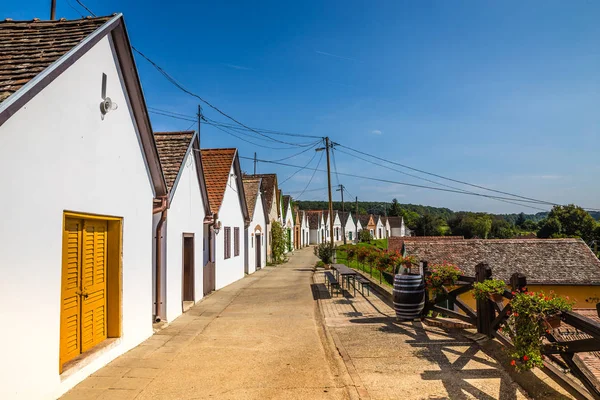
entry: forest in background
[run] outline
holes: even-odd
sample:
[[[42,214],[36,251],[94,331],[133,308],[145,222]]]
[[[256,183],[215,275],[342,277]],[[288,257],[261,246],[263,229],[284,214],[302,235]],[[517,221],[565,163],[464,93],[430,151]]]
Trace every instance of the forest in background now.
[[[345,210],[354,212],[358,209],[358,214],[369,214],[395,216],[402,216],[407,226],[418,236],[454,235],[463,236],[467,238],[497,238],[536,237],[545,238],[580,237],[596,249],[600,241],[600,212],[586,211],[576,205],[558,206],[553,207],[551,211],[532,214],[519,213],[507,214],[498,214],[463,211],[455,211],[445,208],[411,204],[401,204],[395,198],[390,202],[348,202],[344,204]],[[325,210],[329,207],[327,201],[296,201],[300,210]],[[333,202],[333,209],[342,210],[342,202]]]

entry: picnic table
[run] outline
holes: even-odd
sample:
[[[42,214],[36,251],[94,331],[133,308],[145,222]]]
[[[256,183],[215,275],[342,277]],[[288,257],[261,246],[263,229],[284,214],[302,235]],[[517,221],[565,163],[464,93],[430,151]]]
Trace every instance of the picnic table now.
[[[350,278],[354,281],[357,274],[357,272],[343,264],[332,264],[332,269],[336,270],[336,278],[342,277],[341,287],[343,290],[344,283],[344,279],[346,282],[346,288],[348,289],[350,285]],[[354,289],[355,291],[355,284],[353,284]]]

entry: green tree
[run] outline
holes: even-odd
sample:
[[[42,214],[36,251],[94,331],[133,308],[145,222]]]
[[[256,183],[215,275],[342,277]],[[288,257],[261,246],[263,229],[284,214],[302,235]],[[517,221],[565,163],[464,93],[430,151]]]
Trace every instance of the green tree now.
[[[388,215],[396,217],[397,216],[401,216],[401,214],[402,210],[398,201],[395,197],[392,201],[391,207]]]
[[[287,235],[285,230],[279,221],[273,221],[271,231],[272,237],[272,241],[271,245],[273,262],[276,264],[280,263],[284,261],[284,252],[286,247]]]
[[[525,215],[522,211],[518,216],[516,222],[515,220],[515,225],[519,227],[523,227],[521,226],[526,222]]]
[[[362,242],[369,243],[372,239],[371,233],[366,229],[364,229],[360,231],[358,235],[359,241]]]
[[[429,214],[424,214],[416,221],[415,233],[419,236],[435,236],[440,235],[440,229],[442,225],[442,222],[440,218],[437,218]]]
[[[491,231],[492,224],[492,220],[491,216],[487,215],[482,215],[477,217],[474,222],[473,227],[473,231],[474,235],[480,238],[487,239],[489,234]]]
[[[491,238],[506,239],[514,237],[517,233],[515,227],[511,223],[500,217],[495,216],[492,220],[490,235]]]
[[[590,214],[580,207],[573,204],[562,206],[554,206],[548,215],[548,218],[540,224],[540,229],[538,232],[538,237],[545,238],[568,237],[581,237],[585,242],[590,242],[594,239],[597,223]]]

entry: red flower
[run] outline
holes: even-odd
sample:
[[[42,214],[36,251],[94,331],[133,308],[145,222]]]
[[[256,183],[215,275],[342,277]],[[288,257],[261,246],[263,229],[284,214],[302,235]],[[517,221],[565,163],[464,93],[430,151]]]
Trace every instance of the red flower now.
[[[519,314],[516,312],[514,314],[515,317],[518,317]]]
[[[524,361],[528,361],[529,359],[530,358],[526,355],[524,355],[523,358]]]
[[[514,291],[511,292],[512,295],[516,295],[516,292]]]
[[[513,366],[517,365],[516,364],[516,361],[514,360],[512,360],[510,364]]]

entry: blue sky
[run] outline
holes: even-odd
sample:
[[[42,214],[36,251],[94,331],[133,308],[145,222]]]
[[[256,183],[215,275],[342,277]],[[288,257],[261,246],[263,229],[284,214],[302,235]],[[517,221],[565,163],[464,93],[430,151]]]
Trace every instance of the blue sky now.
[[[476,184],[558,203],[574,203],[600,209],[600,44],[600,2],[529,1],[525,2],[458,1],[336,2],[213,2],[84,0],[85,4],[98,15],[123,12],[132,43],[186,86],[249,126],[329,137],[338,143],[405,164]],[[433,205],[454,209],[499,212],[537,211],[488,199],[402,186],[350,177],[339,177],[350,193],[362,199]],[[137,61],[148,106],[193,115],[199,101],[175,89],[140,57]],[[274,150],[245,143],[210,126],[202,127],[202,147],[238,147],[241,155],[274,160],[298,153],[301,149]],[[419,184],[427,183],[336,152],[336,165],[339,172]],[[48,18],[50,0],[4,0],[0,6],[0,16],[16,19]],[[301,199],[326,199],[326,184],[326,174],[318,172]],[[313,174],[305,169],[283,184],[283,190],[297,196]],[[189,122],[151,115],[155,131],[189,128]],[[75,18],[79,16],[68,3],[81,10],[74,0],[57,0],[57,17]],[[281,182],[296,169],[259,163],[258,172],[277,172]],[[312,149],[285,162],[304,166],[313,155]],[[213,120],[226,120],[204,105],[205,115]],[[242,168],[251,172],[252,163],[242,160]],[[285,145],[258,142],[276,147]]]

